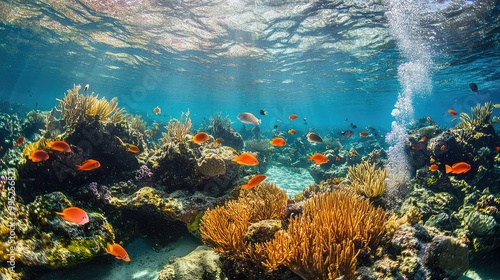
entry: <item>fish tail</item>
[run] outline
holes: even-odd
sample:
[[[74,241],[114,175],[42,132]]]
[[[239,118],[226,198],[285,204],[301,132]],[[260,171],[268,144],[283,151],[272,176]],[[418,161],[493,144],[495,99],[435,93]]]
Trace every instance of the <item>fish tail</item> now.
[[[112,245],[109,243],[107,243],[107,247],[105,248],[106,252],[110,254],[112,251]]]
[[[82,170],[82,166],[80,165],[76,165],[77,170]]]
[[[453,172],[451,171],[453,170],[451,166],[446,164],[445,166],[446,172],[447,173]]]
[[[242,189],[249,189],[249,188],[248,184],[245,184],[240,187]]]
[[[57,214],[61,216],[61,217],[65,215],[61,212],[54,212]]]

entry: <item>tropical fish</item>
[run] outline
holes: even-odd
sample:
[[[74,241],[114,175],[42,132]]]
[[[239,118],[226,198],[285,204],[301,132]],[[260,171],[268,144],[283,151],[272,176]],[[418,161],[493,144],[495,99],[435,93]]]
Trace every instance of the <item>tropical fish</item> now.
[[[341,134],[343,135],[344,139],[346,139],[352,136],[353,135],[353,131],[351,130],[344,130],[346,131],[342,131]]]
[[[216,138],[215,141],[216,146],[220,146],[223,141],[224,140],[220,138]]]
[[[433,164],[429,166],[429,170],[433,172],[437,170],[438,170],[439,166],[437,164]]]
[[[49,159],[49,156],[47,152],[43,150],[35,150],[29,155],[29,159],[30,159],[34,162],[40,162],[45,161]]]
[[[68,143],[67,142],[58,140],[59,141],[52,141],[48,143],[48,147],[53,150],[55,151],[64,152],[71,152],[71,149]]]
[[[259,125],[261,124],[261,120],[255,117],[252,113],[244,112],[242,113],[240,113],[237,117],[240,122],[247,124],[252,124]]]
[[[85,161],[80,165],[76,165],[77,169],[81,171],[88,171],[96,169],[100,167],[101,165],[99,161],[91,159],[89,159]]]
[[[364,131],[363,131],[358,134],[362,137],[364,137],[368,136],[368,132]]]
[[[291,120],[296,120],[298,116],[295,114],[291,114],[291,116],[290,114],[288,118]]]
[[[294,129],[290,129],[289,128],[288,133],[294,135],[292,134],[296,134],[296,130]]]
[[[192,137],[193,142],[197,144],[200,144],[209,140],[210,138],[208,134],[204,132],[200,132],[198,133]]]
[[[357,127],[358,126],[352,123],[350,123],[350,127],[353,129],[356,129]]]
[[[139,153],[140,151],[139,147],[135,145],[131,144],[127,144],[127,146],[126,151],[128,152],[135,153]]]
[[[274,138],[269,142],[271,145],[281,147],[286,145],[286,142],[284,138],[280,137],[276,137]]]
[[[89,88],[89,84],[86,84],[84,88],[84,91],[87,91]]]
[[[308,159],[314,161],[314,163],[320,165],[320,164],[324,164],[328,162],[328,160],[325,155],[318,153],[316,153],[308,157]]]
[[[159,106],[156,106],[152,111],[154,115],[158,115],[161,114],[161,110]]]
[[[312,132],[309,132],[305,135],[307,136],[307,140],[310,142],[317,143],[323,142],[322,138],[317,134]]]
[[[359,156],[359,154],[356,149],[352,148],[349,150],[349,154],[350,154],[354,156]]]
[[[60,215],[62,219],[66,220],[66,221],[80,225],[83,225],[89,222],[89,218],[86,212],[83,210],[77,207],[68,207],[70,208],[66,208],[61,212],[56,212],[56,214]]]
[[[259,164],[259,162],[255,156],[250,153],[246,152],[233,158],[232,161],[234,161],[241,165],[254,166]]]
[[[23,136],[19,136],[16,141],[16,146],[21,146],[23,143],[25,139]]]
[[[267,115],[267,111],[266,111],[263,109],[262,109],[259,111],[260,115]]]
[[[121,245],[115,243],[113,244],[107,243],[107,245],[106,252],[116,257],[116,259],[121,260],[128,262],[130,261],[130,259],[127,252],[126,251]]]
[[[455,118],[452,118],[451,121],[453,122],[457,120],[456,116]]]
[[[261,175],[256,175],[251,178],[247,183],[241,186],[241,189],[251,189],[258,185],[267,178],[267,176],[260,174]]]
[[[427,137],[425,135],[421,137],[420,142],[422,142],[426,141]]]
[[[341,159],[337,154],[336,159],[336,161],[340,161]]]
[[[445,165],[446,173],[459,174],[465,173],[469,171],[471,168],[471,167],[468,163],[464,162],[460,162],[456,163],[451,166],[447,165],[447,164]]]
[[[444,151],[446,147],[445,143],[444,145],[443,143],[440,148],[441,151]]]
[[[478,90],[479,91],[478,87],[476,83],[470,83],[469,86],[471,90],[471,91],[475,92],[479,94]]]
[[[457,115],[457,112],[456,111],[452,109],[448,109],[448,113],[452,115]]]

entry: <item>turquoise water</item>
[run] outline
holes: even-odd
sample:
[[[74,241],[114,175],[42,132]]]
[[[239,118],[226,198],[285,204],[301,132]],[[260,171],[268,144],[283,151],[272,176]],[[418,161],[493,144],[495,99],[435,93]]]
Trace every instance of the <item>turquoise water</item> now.
[[[41,1],[0,1],[0,99],[6,107],[20,105],[30,110],[50,110],[73,84],[90,85],[89,91],[111,99],[118,96],[119,106],[132,114],[140,114],[150,127],[155,122],[165,125],[172,117],[177,118],[189,109],[196,128],[216,113],[229,116],[237,130],[253,127],[239,122],[236,117],[240,112],[250,112],[262,119],[261,134],[269,139],[275,126],[283,133],[293,127],[303,139],[306,131],[313,130],[321,134],[337,135],[338,130],[353,129],[356,134],[372,126],[384,135],[392,130],[388,145],[392,145],[393,153],[400,153],[406,131],[416,119],[429,117],[443,128],[455,126],[447,109],[466,112],[478,103],[491,102],[500,104],[500,4],[496,1],[360,1],[280,1],[276,0],[196,1],[109,1],[88,0],[75,2]],[[271,167],[268,181],[279,182],[291,176],[289,170],[281,174]],[[300,192],[300,187],[290,181],[289,194]],[[477,83],[479,94],[470,91],[469,83]],[[163,113],[156,116],[151,112],[158,105]],[[294,122],[287,118],[292,112],[300,118]],[[397,159],[392,164],[403,169],[405,164]],[[261,109],[267,110],[267,115],[258,115]],[[313,183],[305,174],[304,181]]]

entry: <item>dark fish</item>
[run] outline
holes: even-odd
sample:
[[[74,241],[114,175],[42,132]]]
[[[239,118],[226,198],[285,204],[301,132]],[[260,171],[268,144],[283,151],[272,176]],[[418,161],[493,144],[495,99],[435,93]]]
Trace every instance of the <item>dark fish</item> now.
[[[321,138],[318,134],[312,132],[308,132],[306,136],[307,136],[307,140],[310,142],[314,142],[316,143],[323,142]]]
[[[474,83],[470,83],[469,86],[472,91],[478,93],[478,88],[477,84]]]
[[[357,127],[357,125],[356,125],[352,123],[351,122],[350,126],[352,129],[356,129]]]
[[[259,111],[260,115],[267,115],[267,112],[264,110],[262,109]]]
[[[345,130],[347,131],[342,131],[341,134],[343,135],[344,139],[346,139],[352,136],[353,135],[353,131],[349,130]]]
[[[274,129],[277,129],[278,127],[278,125],[274,125]]]

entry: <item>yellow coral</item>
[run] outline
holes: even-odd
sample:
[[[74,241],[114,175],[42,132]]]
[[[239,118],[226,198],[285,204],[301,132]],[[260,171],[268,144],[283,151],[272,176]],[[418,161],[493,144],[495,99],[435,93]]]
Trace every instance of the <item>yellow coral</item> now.
[[[190,113],[188,109],[186,113],[182,113],[179,120],[174,119],[170,119],[169,123],[165,127],[167,130],[167,134],[163,134],[163,139],[161,140],[165,143],[173,140],[179,143],[185,142],[187,135],[190,131],[192,124],[189,115]],[[183,117],[185,117],[185,121],[183,123]]]
[[[258,246],[263,246],[269,257],[262,264],[271,271],[276,269],[281,265],[285,265],[304,279],[334,279],[343,276],[347,279],[353,279],[356,267],[356,259],[360,249],[375,250],[380,241],[385,229],[385,211],[380,208],[374,208],[367,199],[358,197],[351,192],[334,192],[317,195],[306,201],[302,215],[291,219],[288,229],[277,232],[274,239]]]
[[[385,169],[376,169],[376,164],[370,164],[365,161],[363,163],[348,168],[348,175],[350,179],[356,193],[364,195],[368,197],[377,197],[383,194],[385,190],[386,184],[385,180],[388,175],[388,171]]]
[[[205,175],[206,176],[212,177],[225,174],[226,172],[226,166],[224,161],[221,157],[214,153],[207,153],[202,156],[202,157],[198,162],[197,167],[201,174]]]

